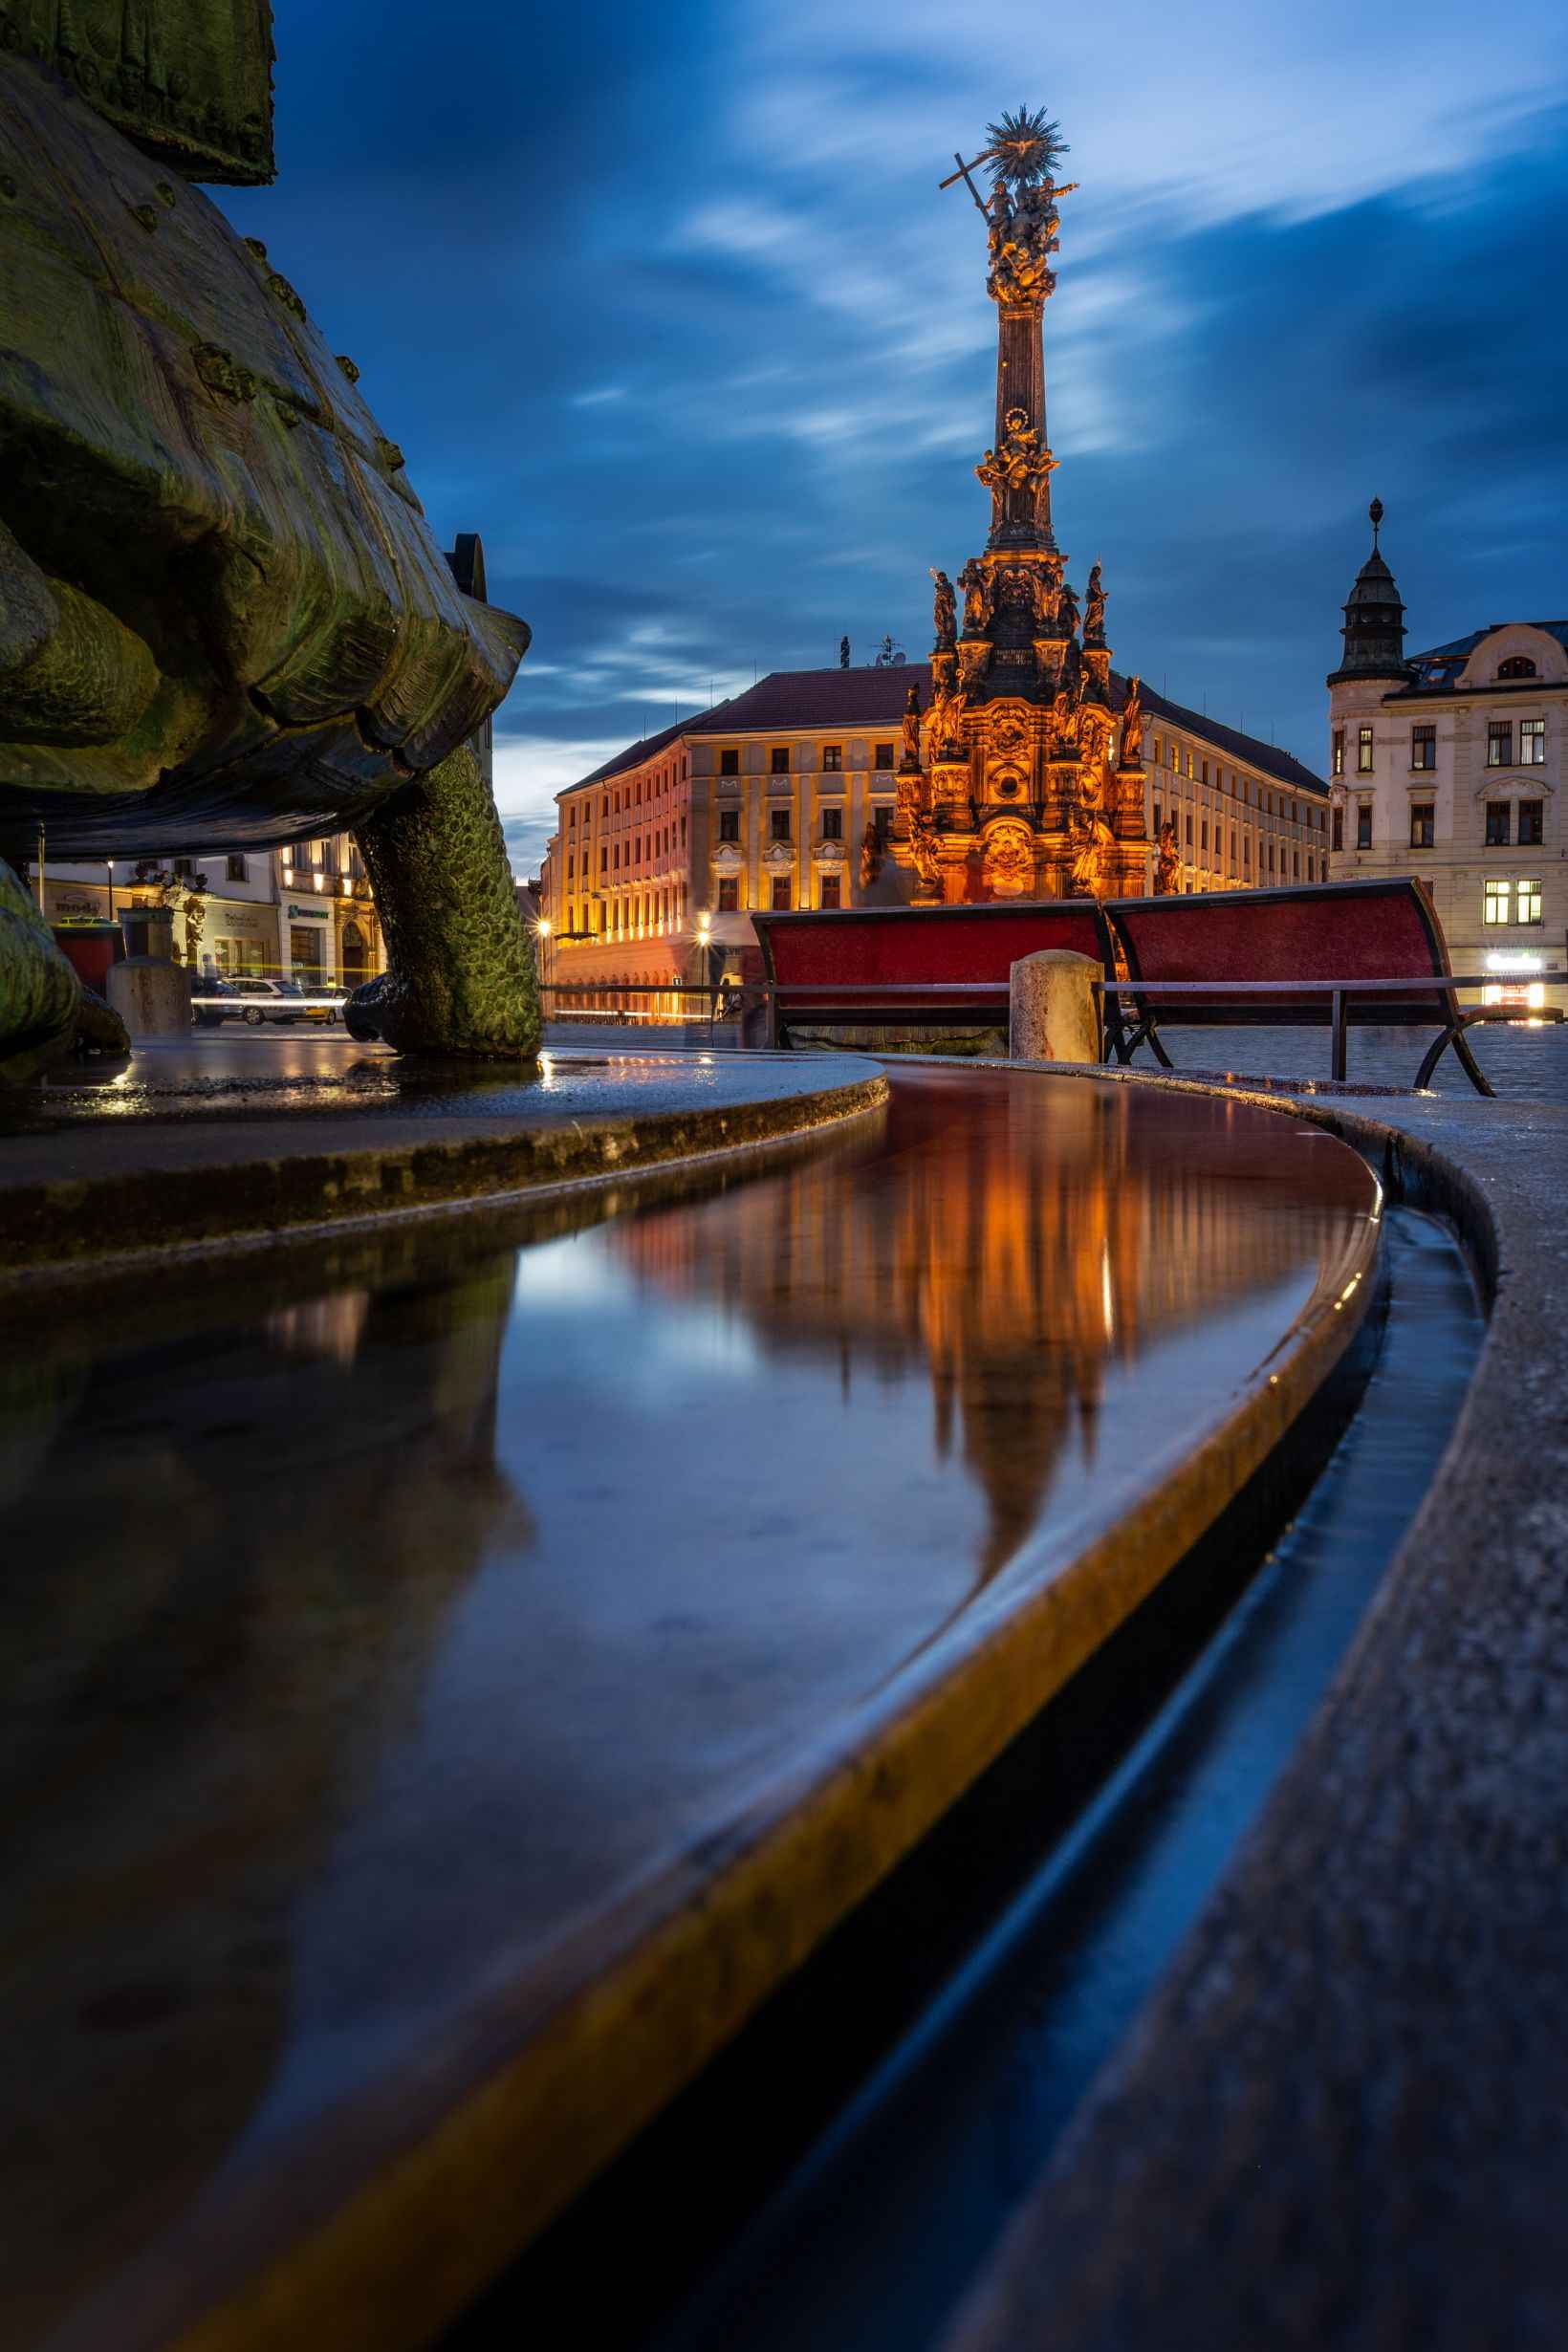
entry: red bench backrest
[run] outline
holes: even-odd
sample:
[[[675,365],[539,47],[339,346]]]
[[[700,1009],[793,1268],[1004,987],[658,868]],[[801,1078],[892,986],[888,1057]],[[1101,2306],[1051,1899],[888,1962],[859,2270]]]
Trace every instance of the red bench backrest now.
[[[1069,949],[1091,958],[1103,969],[1111,944],[1099,903],[1087,899],[960,906],[857,909],[803,914],[756,913],[753,918],[768,975],[785,992],[793,985],[874,989],[880,983],[991,982],[1006,994],[1012,964],[1043,949]]]
[[[1106,910],[1125,950],[1130,978],[1151,982],[1149,995],[1169,1020],[1225,1007],[1224,998],[1158,997],[1158,981],[1271,981],[1296,978],[1347,981],[1448,973],[1450,968],[1440,926],[1425,884],[1412,877],[1276,890],[1244,891],[1108,902]],[[1326,1020],[1327,999],[1273,999],[1275,1012],[1312,1009]],[[1388,999],[1386,1017],[1395,1022],[1405,1009],[1402,1001]],[[1432,1017],[1433,999],[1424,1001],[1426,1017]]]

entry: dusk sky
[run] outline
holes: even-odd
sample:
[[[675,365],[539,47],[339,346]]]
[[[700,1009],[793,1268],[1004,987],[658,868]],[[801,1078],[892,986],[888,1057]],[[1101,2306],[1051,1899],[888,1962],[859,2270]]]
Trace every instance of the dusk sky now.
[[[243,232],[263,236],[399,444],[440,539],[481,532],[493,599],[530,621],[534,644],[497,723],[496,787],[519,871],[537,868],[557,791],[626,741],[775,668],[834,664],[843,632],[862,663],[888,630],[918,659],[929,651],[929,564],[955,571],[983,543],[990,501],[971,472],[991,436],[995,314],[984,292],[984,229],[964,190],[936,185],[1003,106],[1043,103],[1070,141],[1058,280],[1045,323],[1056,528],[1077,583],[1102,557],[1115,659],[1173,697],[1286,746],[1320,772],[1339,608],[1368,543],[1367,499],[1385,501],[1384,545],[1407,605],[1412,651],[1493,621],[1565,612],[1562,225],[1568,214],[1568,77],[1557,5],[1520,0],[1500,18],[1462,6],[1104,5],[1069,13],[907,0],[675,0],[568,10],[481,0],[439,13],[406,0],[276,0],[277,185],[213,194]]]

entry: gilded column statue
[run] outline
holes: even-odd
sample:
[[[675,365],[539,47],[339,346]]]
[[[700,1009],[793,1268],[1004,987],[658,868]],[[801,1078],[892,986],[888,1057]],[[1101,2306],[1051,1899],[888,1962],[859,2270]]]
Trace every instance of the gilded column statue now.
[[[1083,621],[1054,531],[1051,490],[1056,466],[1046,429],[1043,316],[1055,285],[1061,200],[1074,189],[1056,176],[1066,147],[1041,110],[1021,108],[990,126],[986,149],[942,184],[964,184],[987,226],[987,291],[997,309],[995,433],[974,471],[991,498],[985,550],[965,562],[957,577],[964,597],[963,634],[956,635],[955,599],[946,572],[936,572],[931,706],[926,736],[935,849],[921,841],[925,867],[966,897],[1056,896],[1087,889],[1100,895],[1146,887],[1148,860],[1138,761],[1122,772],[1114,755],[1116,700],[1104,634],[1107,595],[1100,563],[1090,571]],[[918,830],[908,827],[894,853],[913,862]],[[984,167],[991,184],[984,192],[973,176]]]

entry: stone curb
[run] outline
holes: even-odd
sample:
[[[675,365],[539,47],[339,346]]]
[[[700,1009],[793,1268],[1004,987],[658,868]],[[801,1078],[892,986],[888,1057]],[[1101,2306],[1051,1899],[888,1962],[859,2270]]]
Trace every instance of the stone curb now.
[[[311,1149],[307,1122],[224,1125],[194,1122],[144,1133],[173,1148],[148,1165],[93,1178],[61,1178],[0,1187],[0,1277],[93,1272],[126,1258],[193,1245],[215,1245],[419,1209],[450,1206],[598,1179],[787,1138],[874,1110],[886,1100],[887,1081],[880,1076],[769,1099],[537,1125],[496,1125],[458,1135],[433,1133],[428,1125],[406,1141]],[[353,1130],[352,1115],[335,1124]]]
[[[1252,1832],[1130,2036],[1100,2078],[948,2339],[949,2352],[1000,2352],[1036,2343],[1074,2352],[1267,2344],[1311,2352],[1557,2346],[1568,2337],[1568,1246],[1560,1212],[1568,1108],[1410,1097],[1376,1116],[1369,1103],[1207,1086],[1321,1125],[1367,1153],[1395,1195],[1450,1217],[1470,1250],[1491,1315],[1480,1359],[1448,1450],[1335,1682]],[[1195,1081],[1116,1072],[1122,1083],[1190,1088]]]

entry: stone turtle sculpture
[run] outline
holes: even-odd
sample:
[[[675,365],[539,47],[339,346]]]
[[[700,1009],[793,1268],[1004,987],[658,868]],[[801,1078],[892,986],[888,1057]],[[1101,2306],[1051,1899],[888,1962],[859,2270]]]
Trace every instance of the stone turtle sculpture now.
[[[239,236],[182,170],[229,179],[271,174],[186,154],[168,126],[175,101],[139,137],[126,90],[149,107],[145,58],[98,70],[42,40],[0,54],[0,858],[32,856],[42,825],[51,860],[273,846],[345,828],[359,840],[378,898],[393,975],[379,986],[378,1028],[403,1049],[531,1058],[538,1046],[537,986],[498,819],[475,744],[530,641],[526,623],[460,592],[392,445],[264,245]],[[11,875],[0,898],[0,1076],[25,1076],[76,1034],[79,998],[44,927],[18,911]],[[217,0],[159,7],[170,44]],[[110,89],[133,129],[118,129],[95,108]],[[240,147],[257,149],[252,102]]]

